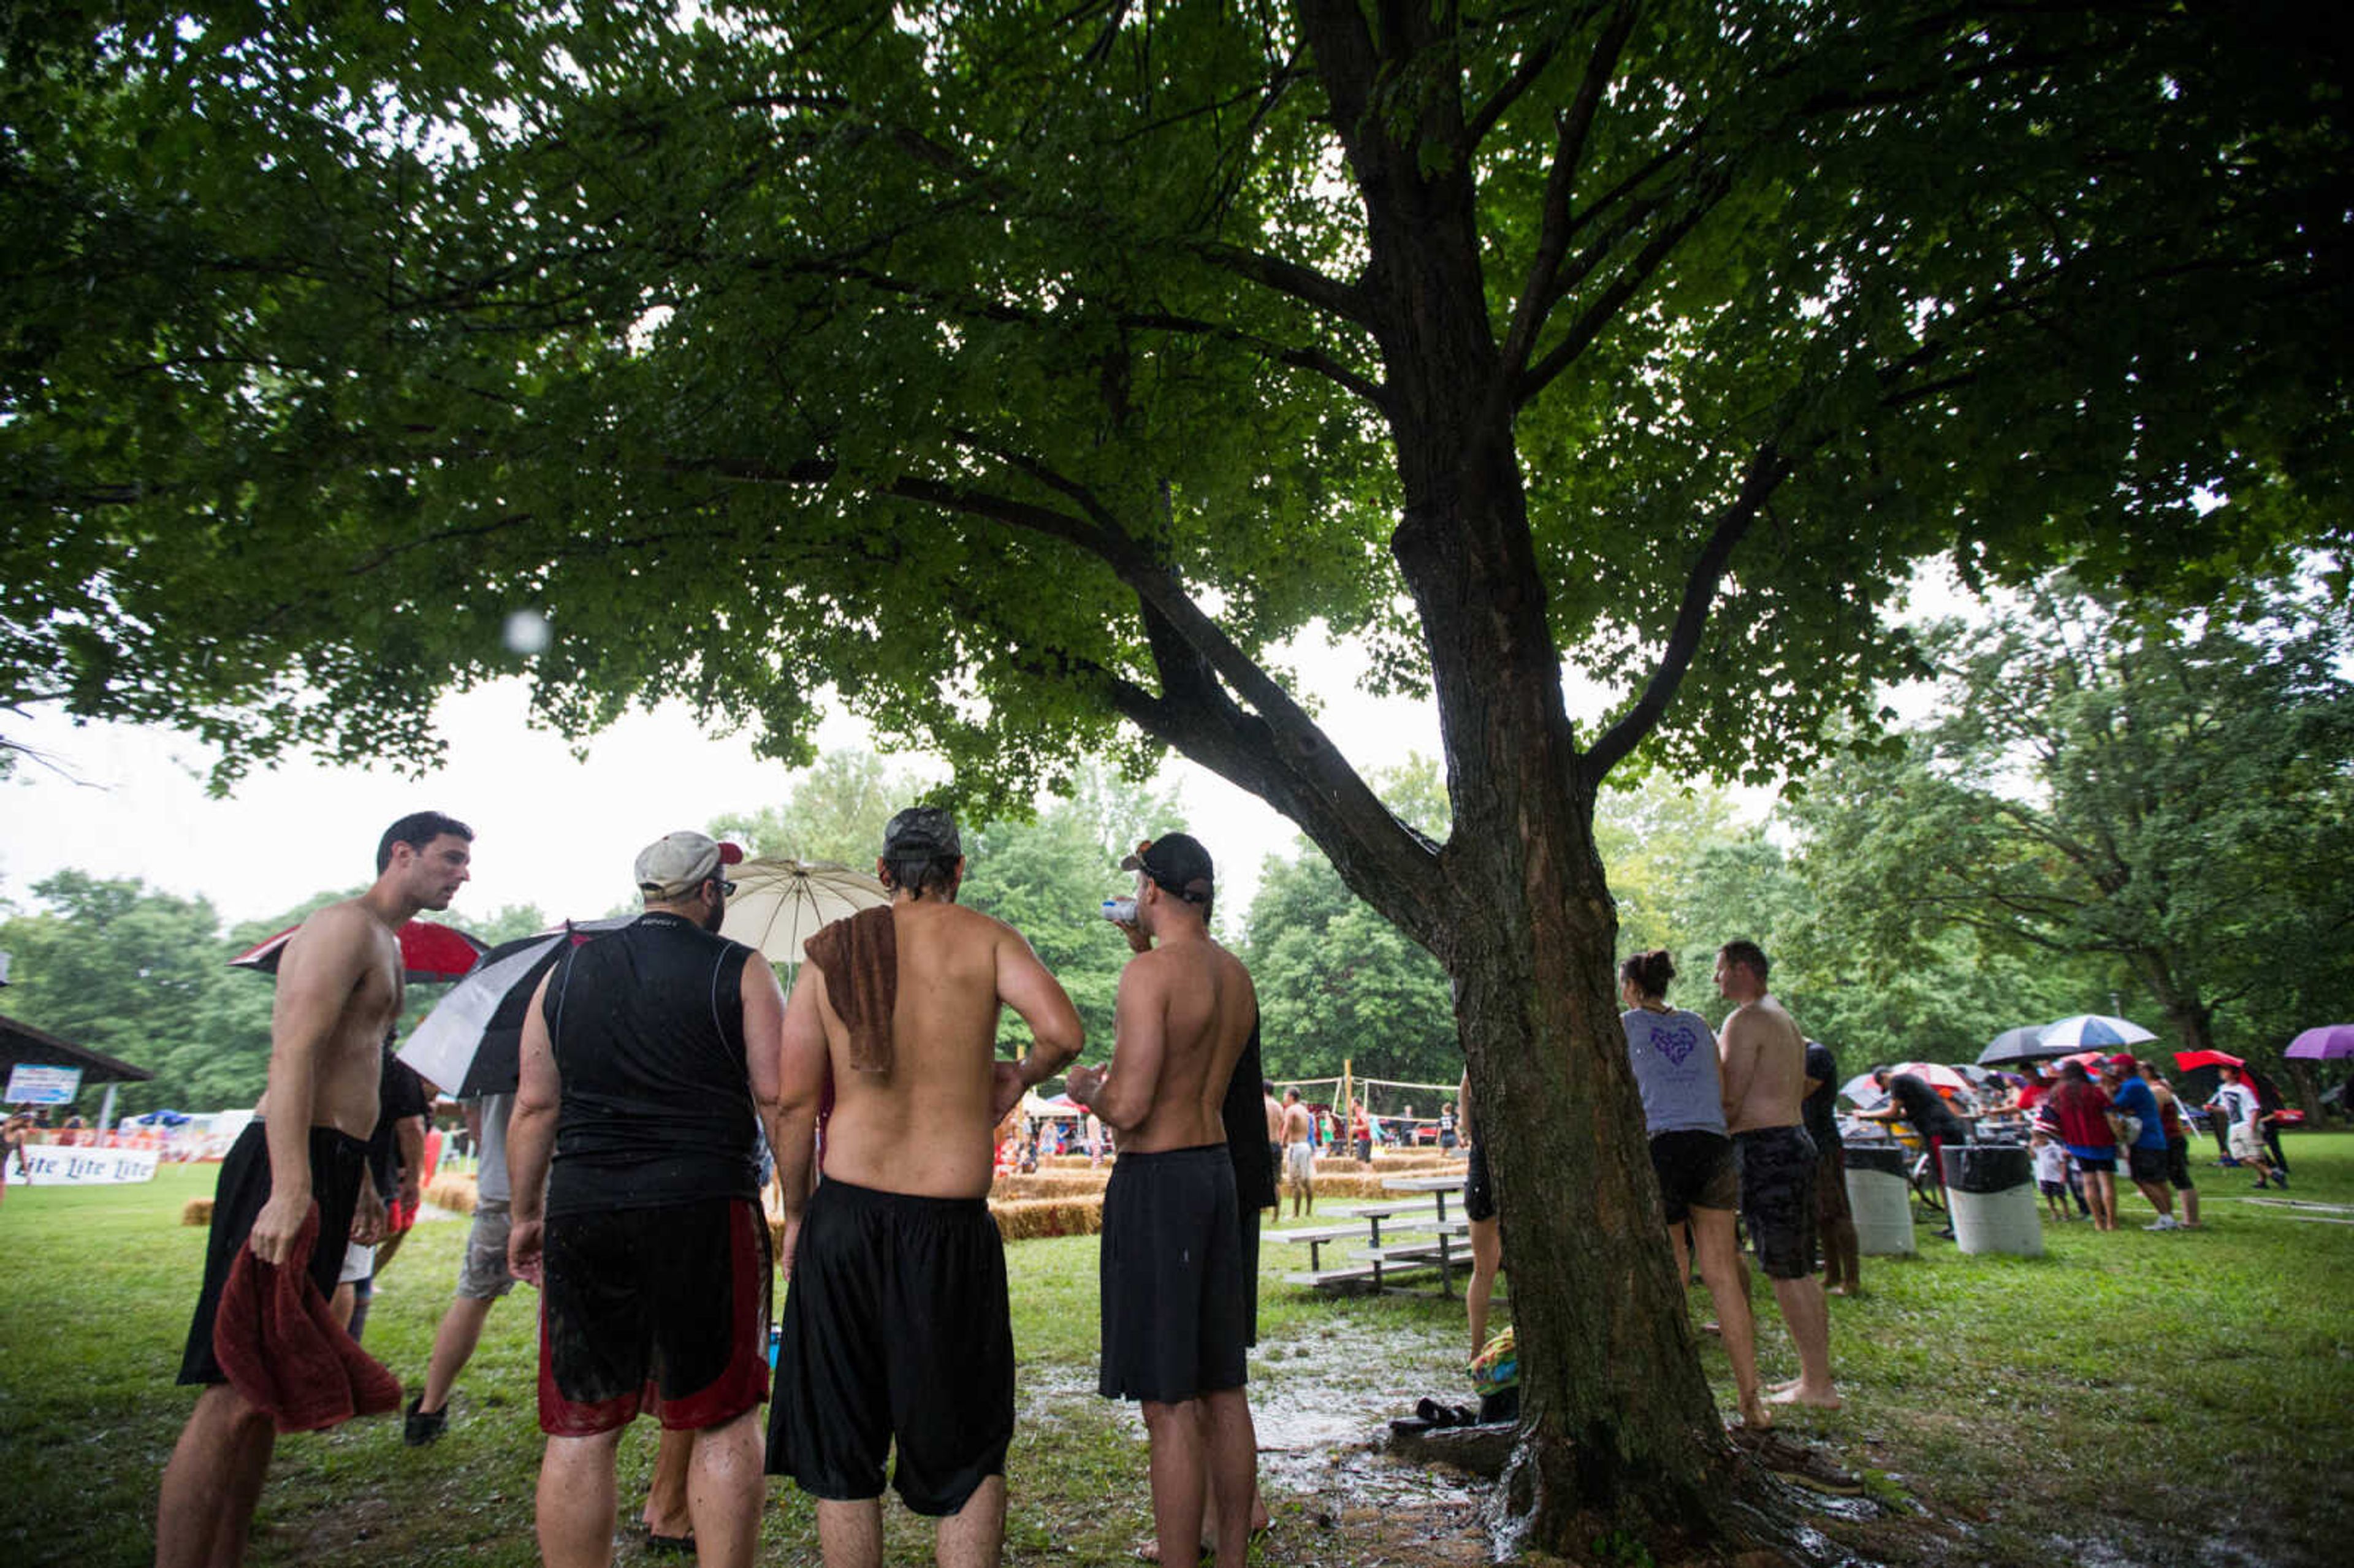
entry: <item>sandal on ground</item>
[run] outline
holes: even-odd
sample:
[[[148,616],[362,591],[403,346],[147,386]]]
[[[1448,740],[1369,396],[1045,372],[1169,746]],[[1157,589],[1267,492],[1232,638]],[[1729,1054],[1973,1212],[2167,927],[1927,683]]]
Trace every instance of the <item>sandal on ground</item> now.
[[[693,1533],[674,1536],[657,1533],[650,1529],[644,1534],[644,1544],[647,1551],[654,1554],[694,1555],[696,1550]]]

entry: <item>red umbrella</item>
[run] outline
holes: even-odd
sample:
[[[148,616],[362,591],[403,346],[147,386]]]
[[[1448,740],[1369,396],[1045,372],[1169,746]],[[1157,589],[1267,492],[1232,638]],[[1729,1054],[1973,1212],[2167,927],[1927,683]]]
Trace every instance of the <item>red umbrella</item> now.
[[[455,980],[470,970],[486,947],[475,938],[455,927],[411,918],[398,932],[408,981],[414,983],[434,983]],[[291,927],[269,938],[229,960],[231,966],[275,974],[286,944],[300,926]]]
[[[2241,1068],[2246,1064],[2240,1058],[2216,1050],[2193,1050],[2174,1052],[2174,1060],[2179,1070],[2189,1071],[2199,1067],[2228,1065]]]

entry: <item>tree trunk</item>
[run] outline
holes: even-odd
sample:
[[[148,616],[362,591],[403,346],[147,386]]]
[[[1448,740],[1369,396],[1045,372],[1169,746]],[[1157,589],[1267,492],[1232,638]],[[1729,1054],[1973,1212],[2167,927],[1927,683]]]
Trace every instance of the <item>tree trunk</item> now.
[[[1419,66],[1447,53],[1437,13],[1384,6],[1377,32],[1356,5],[1313,0],[1299,14],[1352,175],[1365,199],[1368,249],[1360,297],[1385,370],[1381,404],[1394,442],[1405,512],[1391,546],[1424,628],[1442,732],[1453,828],[1437,863],[1441,892],[1394,885],[1363,862],[1342,871],[1361,896],[1427,939],[1451,977],[1476,1116],[1496,1186],[1520,1355],[1524,1417],[1505,1486],[1504,1544],[1586,1557],[1596,1535],[1627,1529],[1657,1544],[1657,1556],[1739,1537],[1781,1543],[1769,1506],[1741,1513],[1742,1477],[1700,1367],[1681,1282],[1674,1279],[1613,986],[1615,914],[1593,838],[1595,782],[1571,736],[1514,439],[1519,367],[1505,364],[1490,313],[1472,168],[1446,151],[1466,145],[1458,82]],[[1403,918],[1438,903],[1444,922]]]
[[[1570,734],[1508,429],[1478,429],[1478,413],[1435,397],[1422,407],[1444,415],[1400,440],[1410,501],[1394,546],[1429,636],[1454,820],[1441,864],[1452,921],[1441,958],[1452,977],[1476,1114],[1496,1182],[1521,1353],[1524,1423],[1504,1488],[1511,1542],[1582,1556],[1598,1533],[1628,1529],[1657,1543],[1661,1556],[1726,1537],[1759,1539],[1766,1510],[1741,1516],[1729,1507],[1738,1472],[1698,1359],[1682,1288],[1672,1274],[1639,1102],[1628,1062],[1614,982],[1615,912],[1593,836],[1595,792]]]

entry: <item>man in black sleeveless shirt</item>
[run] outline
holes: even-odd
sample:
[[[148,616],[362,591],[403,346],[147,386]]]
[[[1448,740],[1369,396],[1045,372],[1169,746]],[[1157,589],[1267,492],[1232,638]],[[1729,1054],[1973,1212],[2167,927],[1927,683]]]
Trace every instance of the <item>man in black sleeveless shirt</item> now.
[[[723,873],[742,853],[697,832],[674,832],[647,848],[635,863],[646,913],[631,925],[571,949],[544,978],[525,1019],[520,1082],[509,1128],[512,1272],[543,1290],[539,1421],[548,1438],[538,1491],[538,1533],[544,1561],[557,1568],[609,1563],[615,1514],[615,1455],[620,1434],[641,1411],[655,1414],[666,1430],[694,1431],[690,1508],[701,1563],[750,1564],[764,1493],[758,1404],[767,1398],[770,1255],[757,1193],[759,1123],[775,1136],[783,999],[777,979],[760,953],[716,936],[732,886]]]

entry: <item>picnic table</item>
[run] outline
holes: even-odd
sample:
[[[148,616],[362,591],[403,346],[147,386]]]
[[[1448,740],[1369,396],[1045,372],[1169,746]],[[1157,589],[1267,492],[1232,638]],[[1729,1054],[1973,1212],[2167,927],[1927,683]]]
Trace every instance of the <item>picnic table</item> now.
[[[1446,1222],[1447,1194],[1461,1191],[1467,1178],[1459,1171],[1451,1174],[1389,1177],[1382,1182],[1385,1191],[1428,1192],[1436,1195],[1437,1219],[1443,1225]]]
[[[1456,1244],[1468,1235],[1469,1220],[1446,1213],[1446,1194],[1461,1186],[1458,1177],[1392,1178],[1384,1187],[1436,1194],[1436,1204],[1409,1201],[1352,1206],[1341,1212],[1350,1215],[1348,1223],[1265,1232],[1267,1238],[1310,1247],[1310,1268],[1287,1274],[1286,1282],[1324,1288],[1366,1282],[1377,1289],[1388,1288],[1388,1276],[1437,1268],[1440,1293],[1449,1290],[1451,1271],[1462,1254]],[[1329,1267],[1322,1266],[1321,1247],[1335,1242],[1360,1244],[1344,1263]],[[1385,1224],[1391,1234],[1385,1241],[1383,1233]]]

